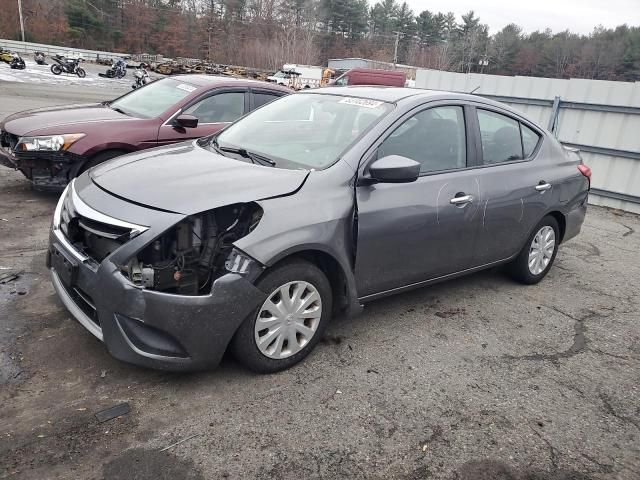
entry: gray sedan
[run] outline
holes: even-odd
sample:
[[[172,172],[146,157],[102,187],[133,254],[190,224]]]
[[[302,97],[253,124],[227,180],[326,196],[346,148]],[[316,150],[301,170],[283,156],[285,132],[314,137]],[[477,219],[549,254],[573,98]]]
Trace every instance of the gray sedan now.
[[[314,348],[332,315],[359,313],[368,301],[504,263],[515,280],[529,284],[539,282],[550,270],[560,244],[579,233],[586,211],[591,172],[574,152],[566,151],[552,135],[509,107],[475,96],[402,88],[350,87],[319,89],[278,99],[247,115],[215,136],[119,157],[76,178],[62,195],[53,218],[48,260],[55,289],[71,313],[119,359],[148,367],[177,370],[215,367],[228,347],[245,366],[258,372],[273,372],[295,365]]]

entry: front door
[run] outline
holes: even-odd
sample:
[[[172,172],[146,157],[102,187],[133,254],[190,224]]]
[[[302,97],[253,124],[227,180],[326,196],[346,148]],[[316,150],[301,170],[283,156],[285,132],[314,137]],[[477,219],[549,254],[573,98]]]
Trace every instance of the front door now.
[[[480,203],[481,193],[474,170],[466,170],[473,163],[475,149],[466,134],[466,108],[461,105],[443,105],[422,110],[408,117],[378,146],[376,159],[391,155],[400,155],[418,161],[421,165],[421,175],[415,182],[398,184],[378,184],[356,187],[358,224],[355,274],[360,298],[461,271],[471,266],[475,239],[481,219]]]
[[[185,128],[177,125],[172,118],[166,122],[159,128],[158,137],[158,145],[163,145],[203,137],[215,133],[224,128],[230,123],[241,117],[248,109],[247,93],[243,91],[226,91],[211,94],[203,98],[198,99],[177,114],[187,114],[195,116],[199,119],[197,128]]]

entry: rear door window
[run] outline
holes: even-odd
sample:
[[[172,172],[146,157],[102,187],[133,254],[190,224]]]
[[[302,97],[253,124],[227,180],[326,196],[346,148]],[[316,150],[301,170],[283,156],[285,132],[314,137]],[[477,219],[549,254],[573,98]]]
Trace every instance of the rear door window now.
[[[483,164],[494,164],[524,159],[519,122],[507,116],[486,110],[478,109],[477,113],[481,135]]]
[[[258,108],[280,97],[282,95],[277,95],[272,93],[260,92],[253,92],[254,104],[253,108]]]

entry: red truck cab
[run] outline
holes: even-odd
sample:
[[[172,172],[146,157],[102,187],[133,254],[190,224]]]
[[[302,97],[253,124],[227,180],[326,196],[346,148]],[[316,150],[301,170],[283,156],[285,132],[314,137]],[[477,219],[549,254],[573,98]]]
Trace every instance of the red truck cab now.
[[[398,71],[358,68],[355,68],[346,72],[336,79],[333,85],[336,86],[361,85],[377,85],[399,87],[404,87],[406,82],[406,72]]]

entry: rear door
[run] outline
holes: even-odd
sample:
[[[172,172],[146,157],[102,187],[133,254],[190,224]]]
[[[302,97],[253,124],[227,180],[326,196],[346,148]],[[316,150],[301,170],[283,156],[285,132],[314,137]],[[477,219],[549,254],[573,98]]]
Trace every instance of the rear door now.
[[[482,206],[482,220],[479,230],[474,261],[475,265],[482,265],[506,259],[518,253],[530,231],[553,204],[559,204],[558,190],[553,187],[554,181],[549,177],[552,173],[547,162],[538,158],[541,147],[542,135],[534,126],[508,112],[490,106],[476,105],[474,118],[476,125],[479,150],[477,176],[484,195]]]
[[[473,171],[467,168],[475,163],[475,143],[467,133],[469,111],[461,102],[420,108],[404,116],[375,147],[368,162],[389,155],[400,155],[418,161],[422,165],[420,177],[414,183],[365,185],[356,187],[358,230],[355,274],[359,293],[363,297],[450,274],[468,268],[472,262],[473,246],[481,218],[478,201],[481,195]]]
[[[206,136],[217,132],[249,111],[250,103],[248,88],[236,88],[216,90],[199,97],[177,112],[159,128],[158,137],[158,144],[163,145]],[[175,123],[175,118],[183,113],[196,116],[199,120],[197,128],[183,128]]]

